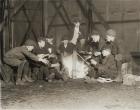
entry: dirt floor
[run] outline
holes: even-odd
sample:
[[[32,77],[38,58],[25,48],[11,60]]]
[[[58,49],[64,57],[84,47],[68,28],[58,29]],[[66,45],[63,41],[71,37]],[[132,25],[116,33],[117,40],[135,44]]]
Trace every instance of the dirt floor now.
[[[140,110],[140,89],[139,85],[135,86],[125,86],[120,83],[107,83],[109,84],[93,83],[88,84],[81,80],[71,80],[73,81],[65,82],[57,82],[49,83],[41,81],[36,82],[25,86],[18,86],[8,87],[2,88],[2,98],[1,96],[2,106],[3,110],[33,110]]]

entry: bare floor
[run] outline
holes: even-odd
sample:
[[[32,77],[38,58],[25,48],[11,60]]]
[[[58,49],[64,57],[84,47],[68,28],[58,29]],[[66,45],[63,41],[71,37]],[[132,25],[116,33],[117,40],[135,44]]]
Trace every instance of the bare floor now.
[[[96,83],[88,84],[83,82],[85,81],[82,80],[72,80],[74,81],[64,82],[57,82],[49,83],[41,81],[36,82],[25,86],[20,86],[8,87],[2,88],[2,95],[1,99],[2,103],[2,108],[5,110],[5,109],[9,110],[140,110],[140,89],[138,85],[136,86],[130,86],[132,87],[125,86],[119,83],[110,83],[106,84]]]

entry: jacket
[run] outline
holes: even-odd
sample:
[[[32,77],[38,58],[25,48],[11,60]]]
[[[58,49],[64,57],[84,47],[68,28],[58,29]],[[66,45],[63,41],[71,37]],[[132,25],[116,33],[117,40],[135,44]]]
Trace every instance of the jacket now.
[[[28,51],[26,47],[22,46],[21,47],[17,47],[13,48],[10,50],[5,54],[5,58],[10,58],[14,59],[25,60],[26,58],[26,57],[32,60],[37,61],[38,61],[38,57],[32,53]]]

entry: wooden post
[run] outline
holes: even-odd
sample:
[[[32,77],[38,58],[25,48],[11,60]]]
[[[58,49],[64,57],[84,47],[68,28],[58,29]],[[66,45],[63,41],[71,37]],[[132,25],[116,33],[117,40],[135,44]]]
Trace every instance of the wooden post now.
[[[44,0],[44,25],[45,23],[44,28],[44,35],[46,36],[47,35],[48,25],[48,7],[47,9],[48,5],[48,0]]]
[[[62,8],[68,21],[70,25],[71,24],[72,24],[67,12],[63,4],[62,7]]]
[[[51,26],[53,23],[55,19],[58,14],[58,10],[59,12],[62,7],[62,4],[60,4],[57,8],[57,9],[54,16],[53,17],[50,22],[47,29],[47,34],[50,32]]]
[[[121,12],[121,22],[122,20],[121,27],[121,34],[123,40],[125,36],[124,33],[124,23],[123,25],[125,13],[124,5],[124,1],[120,0],[120,4]]]
[[[3,30],[0,30],[0,58],[1,62],[3,62],[4,50],[5,50],[4,47],[4,39]],[[4,16],[4,5],[5,3],[4,2],[6,1],[2,0],[0,2],[0,23],[3,22]]]
[[[12,17],[16,16],[17,13],[21,10],[23,6],[28,0],[23,0],[23,2],[13,10],[13,12],[9,15],[9,19],[14,18]],[[6,14],[4,19],[3,22],[0,23],[0,30],[1,32],[6,24],[6,22],[8,18],[8,14]]]
[[[42,6],[42,34],[44,38],[45,36],[45,26],[44,22],[45,24],[44,13],[44,0],[41,1],[42,3],[41,2]]]
[[[106,21],[109,21],[110,17],[110,12],[109,11],[110,5],[110,1],[108,0],[106,0]]]
[[[140,49],[140,22],[138,23],[137,36],[137,50],[139,53]],[[140,8],[138,7],[137,11],[138,15],[138,19],[140,19]],[[140,4],[140,1],[138,1],[138,4]]]
[[[35,18],[36,12],[35,10],[34,13],[31,20],[30,20],[26,11],[26,9],[24,5],[23,7],[23,11],[26,17],[28,24],[29,24],[26,32],[21,43],[19,44],[22,45],[23,45],[29,32],[30,32],[30,28],[31,30],[31,31],[33,34],[36,41],[37,43],[38,40],[36,34],[36,33],[33,28],[32,25],[33,22]],[[40,4],[40,1],[38,1],[38,3],[36,7],[37,9]]]
[[[87,18],[87,12],[80,0],[76,0],[77,3],[81,10],[83,15],[84,15],[85,18]]]
[[[69,32],[70,28],[66,20],[65,19],[65,18],[61,12],[62,11],[58,11],[58,13],[65,24],[67,29],[68,29]],[[54,5],[55,10],[59,9],[58,8],[55,2],[52,2],[53,7]]]
[[[102,25],[103,25],[106,30],[110,28],[110,27],[104,19],[97,10],[92,1],[91,0],[87,0],[88,4],[92,6],[92,9],[95,14],[100,21]]]

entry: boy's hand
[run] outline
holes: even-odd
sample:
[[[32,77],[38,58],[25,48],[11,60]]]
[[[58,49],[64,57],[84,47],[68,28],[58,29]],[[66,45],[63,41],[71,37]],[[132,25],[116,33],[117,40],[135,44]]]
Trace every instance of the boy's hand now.
[[[57,56],[53,54],[51,54],[50,53],[49,58],[55,58]]]
[[[47,59],[39,58],[39,61],[45,64],[49,64],[49,61]]]
[[[117,54],[116,56],[115,54],[115,60],[117,61],[121,61],[123,59],[121,54]]]
[[[59,67],[61,65],[58,63],[54,64],[51,64],[51,67]]]
[[[103,71],[104,73],[104,67],[100,65],[98,68],[98,71],[102,73]]]
[[[85,59],[87,60],[91,58],[91,56],[87,56]]]
[[[49,55],[50,54],[39,54],[37,55],[38,57],[43,59],[45,57]]]
[[[91,64],[96,65],[97,65],[97,61],[96,61],[93,59],[89,60],[91,61]]]
[[[89,52],[87,53],[91,55],[92,53],[93,52]]]
[[[95,52],[94,55],[97,56],[101,55],[101,52]]]

